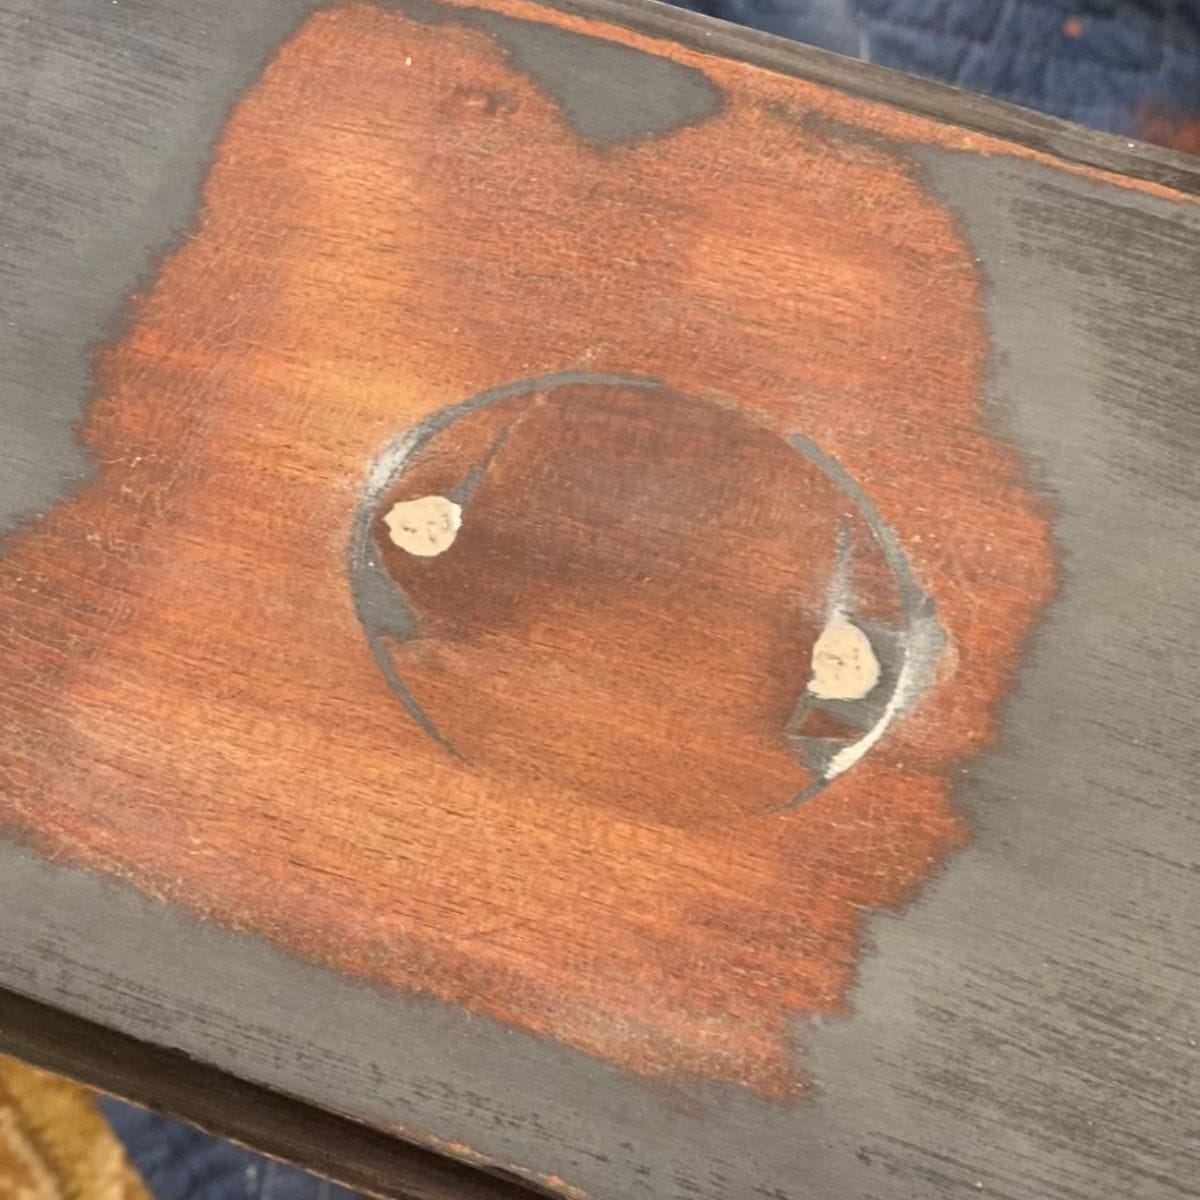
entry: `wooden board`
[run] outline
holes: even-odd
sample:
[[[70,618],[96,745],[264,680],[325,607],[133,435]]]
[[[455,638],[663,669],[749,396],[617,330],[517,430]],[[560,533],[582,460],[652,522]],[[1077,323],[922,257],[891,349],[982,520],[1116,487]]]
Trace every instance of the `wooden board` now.
[[[3,0],[5,181],[0,444],[0,823],[0,1043],[295,1156],[329,1110],[318,1166],[364,1187],[434,1196],[477,1185],[404,1141],[566,1196],[1187,1196],[1197,1174],[1196,636],[1198,211],[1190,162],[651,6],[403,3],[50,6]],[[85,1046],[99,1039],[139,1065],[115,1072]],[[352,1122],[401,1138],[390,1157]]]

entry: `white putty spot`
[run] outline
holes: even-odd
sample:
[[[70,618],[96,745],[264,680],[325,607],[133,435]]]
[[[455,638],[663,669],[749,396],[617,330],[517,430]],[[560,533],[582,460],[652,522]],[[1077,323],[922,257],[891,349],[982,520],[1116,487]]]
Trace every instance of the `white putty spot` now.
[[[443,553],[453,545],[462,522],[462,506],[444,496],[433,495],[396,503],[384,518],[392,542],[407,553],[422,557],[434,557]]]
[[[848,770],[864,757],[880,740],[896,718],[911,705],[930,683],[945,642],[943,633],[934,616],[926,615],[916,619],[902,637],[903,663],[894,688],[878,721],[860,740],[845,747],[834,756],[826,770],[826,779],[832,779]]]
[[[869,639],[861,629],[844,618],[834,617],[820,634],[813,648],[811,678],[807,689],[818,699],[838,701],[856,701],[865,698],[880,681],[880,664]]]

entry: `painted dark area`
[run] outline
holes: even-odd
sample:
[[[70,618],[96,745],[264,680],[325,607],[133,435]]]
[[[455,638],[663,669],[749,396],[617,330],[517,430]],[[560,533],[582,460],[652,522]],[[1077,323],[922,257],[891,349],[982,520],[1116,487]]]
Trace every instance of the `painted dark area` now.
[[[1200,1171],[1194,1080],[1198,1062],[1196,945],[1200,935],[1198,749],[1192,725],[1200,690],[1200,661],[1186,649],[1200,639],[1200,613],[1189,598],[1200,581],[1194,534],[1200,503],[1200,411],[1191,381],[1200,369],[1200,348],[1186,333],[1197,303],[1200,221],[1189,205],[1113,195],[1107,188],[1041,168],[934,152],[922,156],[933,187],[957,207],[983,265],[993,349],[987,397],[996,428],[1024,448],[1040,491],[1054,501],[1063,573],[1059,597],[1034,641],[995,751],[965,771],[958,797],[978,839],[932,893],[901,919],[885,918],[874,926],[876,953],[861,979],[855,1020],[820,1033],[813,1054],[834,1111],[850,1114],[849,1074],[870,1075],[890,1101],[890,1130],[864,1150],[863,1192],[870,1175],[899,1168],[929,1193],[955,1195],[976,1183],[999,1195],[1190,1195]],[[953,929],[956,952],[944,957],[933,947]]]
[[[0,9],[0,142],[4,148],[0,211],[0,383],[3,397],[0,437],[0,530],[42,510],[86,476],[92,464],[72,436],[91,390],[90,371],[94,350],[120,330],[129,297],[145,281],[159,256],[176,242],[193,218],[211,146],[237,94],[257,77],[274,47],[314,5],[310,0],[284,0],[253,12],[243,6],[183,8],[141,3],[84,5],[65,0],[3,0]]]
[[[5,989],[0,989],[0,1029],[8,1052],[41,1068],[82,1082],[101,1091],[100,1103],[155,1200],[308,1200],[348,1200],[355,1194],[329,1181],[332,1174],[370,1195],[392,1196],[400,1200],[525,1200],[548,1193],[496,1171],[481,1171],[362,1124],[245,1082],[166,1046],[140,1040]],[[168,1120],[159,1114],[185,1111],[190,1125]],[[316,1175],[287,1165],[302,1160]],[[138,1106],[115,1099],[136,1094]],[[242,1149],[248,1142],[270,1158]],[[228,1135],[235,1144],[210,1135]]]
[[[873,917],[848,1016],[801,1023],[811,1098],[798,1107],[772,1102],[730,1083],[688,1083],[676,1091],[495,1019],[422,997],[392,994],[304,962],[257,937],[227,932],[117,881],[52,863],[10,842],[0,848],[0,976],[8,988],[318,1106],[299,1105],[310,1135],[279,1148],[309,1159],[324,1147],[321,1107],[444,1149],[453,1130],[484,1160],[603,1195],[733,1198],[1075,1197],[1188,1196],[1200,1171],[1196,1150],[1196,797],[1197,609],[1197,347],[1188,334],[1198,301],[1197,223],[1185,200],[1150,197],[1002,155],[922,151],[925,185],[953,208],[981,267],[989,340],[986,406],[994,431],[1018,448],[1039,493],[1055,507],[1061,593],[1025,660],[995,747],[963,773],[956,795],[976,842],[900,914]],[[87,468],[69,438],[85,394],[88,345],[117,329],[130,287],[191,219],[212,133],[297,15],[279,3],[240,18],[242,6],[121,5],[87,16],[79,5],[7,5],[21,36],[0,46],[0,86],[19,111],[4,192],[45,202],[5,205],[0,243],[10,278],[0,424],[6,511],[23,518],[46,507]],[[726,39],[721,48],[948,116],[1190,188],[1194,168],[995,107],[755,40]],[[171,1104],[198,1115],[214,1078],[179,1061]],[[46,1047],[46,1022],[7,1008],[0,1035],[7,1047]],[[637,8],[629,21],[701,41],[710,28]],[[113,1076],[110,1085],[147,1095],[152,1069]],[[316,1164],[350,1175],[361,1145]],[[231,1131],[255,1131],[252,1088]],[[372,1186],[407,1178],[384,1160]]]
[[[495,706],[478,704],[470,670],[425,680],[426,688],[441,695],[448,722],[434,721],[397,664],[397,650],[447,637],[460,646],[502,633],[514,647],[571,593],[570,641],[602,610],[601,629],[636,595],[635,625],[653,622],[652,586],[657,581],[682,601],[681,611],[656,623],[652,646],[660,672],[671,636],[712,607],[714,584],[694,572],[703,553],[740,577],[734,623],[746,630],[756,589],[753,559],[768,562],[780,614],[771,614],[772,644],[785,704],[751,694],[749,704],[791,714],[777,730],[804,769],[779,798],[744,764],[729,785],[756,793],[758,808],[786,808],[811,799],[882,739],[901,711],[916,707],[933,677],[944,639],[933,598],[923,591],[898,540],[857,482],[803,434],[784,439],[734,409],[674,394],[653,380],[575,371],[504,385],[451,407],[392,437],[376,458],[355,515],[348,566],[357,613],[380,670],[413,720],[456,760],[479,764],[486,744],[528,741],[520,717],[507,735]],[[862,696],[821,698],[805,687],[819,630],[833,619],[856,621],[883,673]],[[434,563],[397,547],[384,521],[396,502],[411,503],[433,490],[457,505],[466,530]],[[642,812],[666,808],[671,785],[701,792],[712,783],[681,760],[698,759],[694,749],[681,749],[672,784],[660,778],[635,794],[628,780],[620,782],[621,803]],[[632,729],[650,727],[667,709],[658,694],[646,714],[634,716],[632,675],[597,708],[623,710]],[[633,737],[620,737],[602,757],[608,762],[644,763]],[[546,569],[550,545],[577,537],[585,529],[585,548]],[[699,647],[685,654],[680,689],[695,690]],[[715,619],[700,641],[717,643],[727,636],[727,621]],[[781,561],[769,542],[788,526],[789,552]],[[544,738],[555,719],[537,708],[531,718]],[[522,469],[542,478],[541,487],[514,483]],[[477,495],[494,471],[510,482]],[[572,709],[570,721],[587,726],[590,714]],[[726,788],[720,802],[731,812],[739,808]]]
[[[702,72],[654,55],[536,22],[519,21],[482,11],[469,22],[493,34],[507,49],[517,67],[532,76],[560,105],[565,116],[582,137],[601,145],[619,144],[666,133],[702,121],[718,111],[721,103],[718,91]]]
[[[720,94],[709,79],[700,71],[661,56],[571,30],[473,7],[449,5],[433,0],[382,0],[382,6],[424,22],[450,22],[485,31],[504,47],[516,67],[536,81],[559,106],[564,117],[581,137],[597,145],[613,145],[661,135],[707,118],[720,109]]]

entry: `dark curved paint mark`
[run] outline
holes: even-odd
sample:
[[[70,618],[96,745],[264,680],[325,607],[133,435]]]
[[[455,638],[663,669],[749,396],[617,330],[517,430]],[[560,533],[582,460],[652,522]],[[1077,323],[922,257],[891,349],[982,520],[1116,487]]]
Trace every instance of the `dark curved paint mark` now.
[[[881,738],[892,721],[925,691],[944,641],[932,597],[921,588],[895,535],[866,493],[836,460],[803,435],[788,438],[788,445],[818,469],[861,515],[897,583],[901,608],[901,628],[893,629],[876,622],[861,623],[881,664],[881,678],[871,697],[855,702],[820,701],[803,691],[782,734],[789,747],[818,777],[780,811],[811,799],[845,770],[836,764],[839,751],[867,744],[864,753]],[[397,671],[388,648],[389,642],[405,642],[418,635],[419,621],[407,594],[386,572],[373,543],[371,530],[383,499],[413,459],[435,435],[463,417],[512,398],[572,385],[613,386],[654,391],[663,384],[649,377],[570,371],[505,384],[435,413],[389,441],[370,468],[354,515],[348,562],[351,592],[356,612],[373,657],[388,684],[419,727],[457,761],[468,761],[431,719]],[[849,742],[805,737],[796,732],[807,712],[815,705],[864,730],[861,739]],[[499,433],[482,459],[448,495],[464,509],[509,436],[512,424]],[[848,543],[839,544],[839,554],[848,553]]]
[[[385,493],[415,454],[434,436],[459,418],[521,394],[573,384],[595,384],[652,389],[660,385],[654,379],[582,372],[561,372],[499,386],[436,413],[391,440],[372,464],[354,516],[349,555],[350,584],[355,609],[373,657],[385,678],[417,725],[457,760],[466,761],[465,757],[443,736],[397,672],[387,648],[387,641],[406,641],[417,634],[417,618],[406,595],[386,573],[375,552],[370,534],[372,521]],[[507,430],[493,444],[482,463],[457,487],[463,507],[506,439]]]
[[[320,6],[319,0],[273,0],[268,4],[209,4],[202,18],[174,4],[46,7],[30,0],[3,5],[5,36],[0,38],[0,112],[15,118],[7,127],[0,176],[0,210],[0,383],[0,536],[21,529],[69,498],[94,478],[98,465],[82,434],[91,404],[98,394],[97,354],[121,339],[136,318],[133,297],[149,289],[163,262],[197,229],[202,189],[228,117],[244,95],[256,86],[272,56]]]
[[[911,567],[895,535],[865,491],[845,470],[837,460],[819,448],[815,442],[803,435],[795,435],[789,440],[792,447],[816,465],[856,507],[868,525],[897,581],[900,591],[903,614],[908,623],[934,612],[933,599],[923,591],[912,572]]]
[[[534,81],[559,107],[571,128],[585,140],[599,146],[617,145],[668,134],[681,127],[698,124],[721,111],[722,93],[702,71],[642,50],[548,24],[515,18],[483,9],[442,5],[433,0],[381,0],[381,6],[425,23],[454,22],[485,31],[502,46],[516,68]]]
[[[896,536],[866,492],[835,459],[805,435],[793,435],[789,445],[816,466],[854,506],[867,525],[898,585],[902,622],[898,631],[866,621],[860,625],[870,640],[881,667],[883,688],[876,686],[872,695],[861,701],[817,704],[822,708],[866,729],[862,741],[878,741],[898,714],[911,706],[927,688],[946,636],[937,620],[935,601],[922,589]],[[807,761],[818,768],[821,777],[801,792],[785,810],[813,797],[836,776],[829,774],[837,752],[822,744],[812,745],[813,739],[795,737]],[[796,729],[813,702],[806,692],[801,698],[787,728]]]

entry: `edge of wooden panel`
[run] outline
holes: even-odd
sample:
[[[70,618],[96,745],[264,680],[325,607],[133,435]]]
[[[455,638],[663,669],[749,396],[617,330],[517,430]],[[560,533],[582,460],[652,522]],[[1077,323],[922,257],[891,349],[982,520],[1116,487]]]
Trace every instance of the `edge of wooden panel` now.
[[[0,1050],[39,1068],[74,1079],[88,1087],[181,1119],[268,1156],[284,1160],[353,1189],[393,1200],[530,1200],[550,1193],[481,1168],[462,1163],[369,1126],[236,1077],[177,1051],[143,1041],[0,987]]]
[[[852,58],[671,6],[658,0],[536,0],[541,6],[578,17],[604,20],[644,34],[670,39],[690,48],[739,61],[892,106],[900,110],[971,131],[995,137],[1075,163],[1191,193],[1200,193],[1200,158],[1134,139],[1094,130],[959,87]]]

